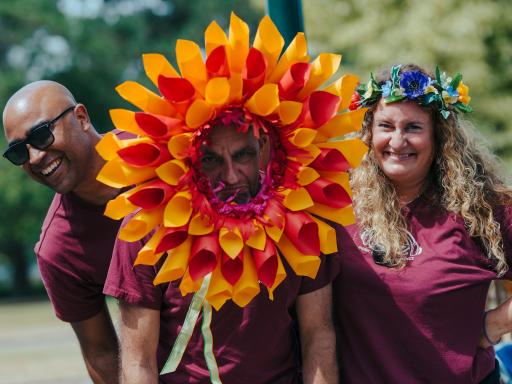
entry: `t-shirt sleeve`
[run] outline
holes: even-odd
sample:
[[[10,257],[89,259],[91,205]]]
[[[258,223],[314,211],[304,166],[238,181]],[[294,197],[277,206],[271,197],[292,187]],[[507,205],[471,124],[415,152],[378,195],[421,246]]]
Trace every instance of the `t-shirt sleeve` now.
[[[503,277],[505,279],[512,280],[512,207],[500,207],[496,213],[496,218],[500,225],[503,243],[503,248],[509,269]]]
[[[112,258],[103,292],[107,295],[112,296],[127,303],[152,309],[160,309],[162,302],[162,293],[161,289],[152,283],[156,275],[155,267],[144,265],[133,265],[139,251],[144,245],[148,237],[145,239],[132,243],[117,239],[114,248]]]
[[[42,279],[56,315],[61,320],[67,322],[79,322],[90,318],[99,313],[104,306],[104,296],[101,291],[101,286],[84,281],[81,277],[74,274],[71,270],[52,263],[41,257],[37,257],[38,265]]]

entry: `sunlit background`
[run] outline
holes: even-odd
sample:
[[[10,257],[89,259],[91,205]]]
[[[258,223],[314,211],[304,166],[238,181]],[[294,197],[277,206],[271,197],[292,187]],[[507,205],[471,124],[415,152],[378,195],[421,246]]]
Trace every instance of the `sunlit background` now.
[[[204,45],[203,32],[213,19],[226,29],[232,9],[249,24],[253,34],[265,10],[266,0],[61,0],[55,1],[33,0],[14,1],[0,0],[0,105],[2,109],[11,94],[26,83],[41,79],[52,79],[64,84],[87,106],[95,127],[102,132],[113,128],[107,113],[110,108],[128,107],[115,92],[115,86],[128,79],[138,81],[152,89],[152,85],[144,76],[140,58],[142,53],[156,52],[165,54],[173,63],[176,38],[186,38]],[[512,165],[512,2],[507,0],[302,0],[302,6],[310,53],[334,52],[343,54],[341,73],[356,73],[365,82],[369,73],[397,63],[415,62],[432,70],[437,64],[451,75],[460,71],[469,87],[475,111],[470,118],[507,166]],[[38,275],[33,250],[52,193],[32,180],[2,158],[0,168],[0,383],[88,383],[71,330],[54,318]],[[38,328],[30,325],[29,320],[37,322]],[[0,143],[4,147],[3,136]]]

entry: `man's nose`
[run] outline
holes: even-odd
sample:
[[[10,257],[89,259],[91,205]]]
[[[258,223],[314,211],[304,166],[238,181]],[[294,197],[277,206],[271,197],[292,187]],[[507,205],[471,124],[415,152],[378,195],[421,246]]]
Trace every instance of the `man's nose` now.
[[[28,160],[30,165],[35,165],[39,164],[44,157],[46,153],[46,151],[44,150],[40,150],[36,148],[31,146],[30,144],[26,144],[29,156],[29,160]]]
[[[225,161],[224,166],[222,177],[224,183],[230,185],[234,185],[238,183],[239,179],[239,177],[236,168],[230,158],[228,161]]]

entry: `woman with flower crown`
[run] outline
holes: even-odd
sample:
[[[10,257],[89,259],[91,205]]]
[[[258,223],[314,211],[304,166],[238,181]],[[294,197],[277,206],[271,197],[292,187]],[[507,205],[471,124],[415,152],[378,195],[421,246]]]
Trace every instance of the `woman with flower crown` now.
[[[462,112],[470,112],[468,90],[460,75],[450,78],[438,70],[432,76],[420,67],[411,64],[397,67],[359,87],[352,99],[351,109],[368,108],[363,124],[361,136],[370,149],[359,168],[353,172],[351,181],[353,189],[357,224],[349,227],[340,240],[344,248],[340,250],[340,272],[333,288],[340,329],[339,360],[342,381],[346,383],[499,383],[499,375],[492,346],[511,328],[512,320],[507,303],[493,311],[485,312],[486,297],[492,280],[512,278],[509,266],[512,259],[512,189],[507,186],[494,158],[475,139],[471,126],[458,115]]]

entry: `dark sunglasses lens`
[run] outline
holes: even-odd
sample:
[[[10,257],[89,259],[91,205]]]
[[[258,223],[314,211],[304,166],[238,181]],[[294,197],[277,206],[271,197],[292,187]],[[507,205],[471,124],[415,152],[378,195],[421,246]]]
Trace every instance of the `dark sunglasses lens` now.
[[[32,131],[26,141],[31,145],[36,148],[41,150],[45,149],[53,143],[54,139],[53,133],[51,131],[49,124],[46,124]]]
[[[4,155],[11,162],[16,165],[21,165],[25,163],[28,159],[28,152],[25,144],[24,143],[20,143],[20,144],[15,145],[8,148]]]

